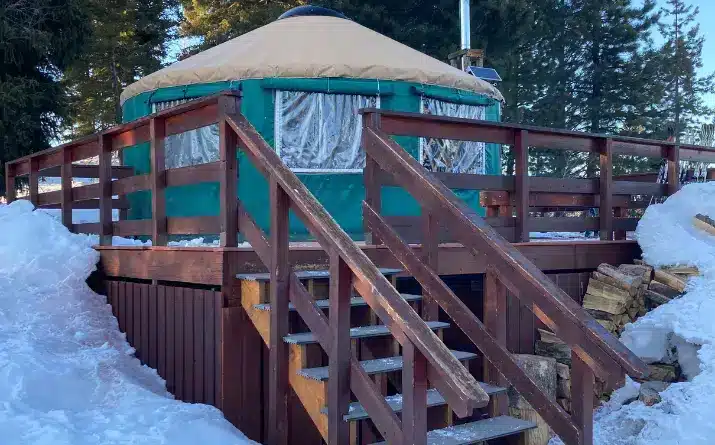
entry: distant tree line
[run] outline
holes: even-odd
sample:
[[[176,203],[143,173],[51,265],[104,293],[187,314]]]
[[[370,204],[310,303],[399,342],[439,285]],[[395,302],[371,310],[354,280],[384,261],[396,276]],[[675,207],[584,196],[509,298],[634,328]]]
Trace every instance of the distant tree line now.
[[[593,132],[666,139],[670,127],[679,139],[702,121],[712,122],[713,111],[703,99],[715,91],[715,77],[701,74],[704,39],[697,23],[698,10],[683,0],[662,0],[658,6],[651,0],[472,0],[472,46],[486,50],[485,64],[497,69],[504,81],[499,86],[506,100],[502,110],[505,121]],[[183,58],[264,25],[288,9],[308,2],[299,0],[10,0],[0,4],[0,54],[4,58],[0,74],[0,162],[39,150],[58,140],[89,134],[121,122],[120,95],[123,87],[169,63],[168,48],[182,37],[192,42],[177,55]],[[458,48],[459,38],[458,0],[317,0],[311,3],[340,10],[356,22],[442,60]],[[541,150],[531,155],[531,171],[556,176],[591,176],[597,173],[597,162],[586,155],[556,150]],[[654,168],[648,161],[636,158],[619,158],[616,173]],[[506,173],[513,173],[513,159],[505,149],[504,166]]]

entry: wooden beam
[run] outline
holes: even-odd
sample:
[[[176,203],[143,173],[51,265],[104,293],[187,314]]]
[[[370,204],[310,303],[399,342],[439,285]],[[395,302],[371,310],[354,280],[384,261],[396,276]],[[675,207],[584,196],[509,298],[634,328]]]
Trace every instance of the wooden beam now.
[[[528,206],[529,192],[528,163],[528,133],[525,129],[515,132],[513,145],[515,162],[516,195],[516,226],[515,233],[517,242],[525,242],[529,241],[529,229],[528,224],[529,210]]]
[[[427,209],[423,207],[422,212],[422,241],[423,261],[433,270],[438,270],[438,237],[440,228],[437,222],[436,216]],[[437,303],[428,293],[423,290],[422,313],[423,320],[438,320],[439,316],[439,307]]]
[[[220,242],[222,247],[235,246],[238,241],[237,235],[239,230],[237,218],[237,191],[238,183],[237,150],[238,141],[237,136],[226,120],[226,116],[240,111],[240,104],[239,99],[231,96],[222,96],[219,100],[219,111],[220,115],[219,126],[219,148],[221,168],[220,177],[220,215],[221,227]]]
[[[63,158],[63,162],[61,166],[61,219],[63,225],[71,230],[73,222],[72,182],[73,174],[72,153],[69,148],[64,148],[62,152]]]
[[[407,342],[402,348],[403,354],[402,386],[403,402],[402,418],[403,436],[403,444],[426,445],[428,424],[427,413],[427,390],[429,386],[427,378],[427,360],[411,342]]]
[[[671,195],[677,192],[680,187],[680,172],[679,168],[680,152],[680,148],[677,144],[668,148],[667,169],[667,194]]]
[[[29,183],[29,199],[34,206],[38,206],[39,202],[39,197],[38,199],[39,191],[39,177],[38,162],[38,158],[34,157],[29,159],[28,163],[30,164]]]
[[[289,349],[283,339],[288,333],[289,315],[288,311],[289,293],[289,278],[291,271],[288,260],[289,240],[289,225],[288,220],[290,204],[288,196],[275,179],[270,178],[270,198],[271,224],[270,228],[271,246],[271,284],[270,288],[271,320],[269,352],[269,389],[268,412],[269,426],[268,439],[268,445],[288,445],[288,373]]]
[[[165,122],[160,118],[152,118],[149,125],[150,131],[151,174],[150,172],[151,184],[152,208],[152,245],[157,246],[162,246],[167,244],[167,233],[166,199],[165,194],[166,183],[165,168]]]
[[[574,443],[581,445],[593,445],[593,422],[594,392],[595,380],[593,370],[576,354],[572,352],[571,387],[571,396],[572,418],[581,431],[580,441]]]
[[[505,348],[507,343],[507,311],[508,309],[506,287],[500,282],[496,273],[489,268],[484,276],[483,295],[484,308],[483,317],[485,327],[490,333],[498,344]],[[503,387],[507,384],[499,369],[487,360],[484,364],[486,382],[494,385]],[[508,414],[508,401],[505,395],[492,396],[489,407],[490,416],[494,417]]]
[[[366,145],[365,130],[369,127],[379,128],[380,124],[380,118],[379,114],[371,113],[363,115],[363,128],[361,142],[361,148],[366,154],[366,162],[363,177],[365,192],[365,200],[375,209],[380,213],[382,208],[381,199],[382,183],[386,174],[380,170],[376,161],[367,154]],[[373,234],[369,232],[368,227],[363,220],[364,225],[365,239],[368,244],[380,244],[380,240],[375,238]]]
[[[329,354],[328,409],[328,427],[329,443],[339,444],[348,443],[350,439],[350,425],[342,419],[348,413],[350,401],[350,366],[351,350],[350,327],[350,300],[352,292],[352,272],[345,262],[336,254],[331,256],[330,269],[329,291],[330,309],[329,316],[330,334],[333,339]]]
[[[600,206],[599,210],[600,226],[600,240],[613,240],[613,212],[612,208],[613,192],[613,181],[612,177],[613,171],[613,152],[612,141],[609,137],[601,141],[600,160]]]
[[[100,231],[100,245],[111,245],[113,232],[112,221],[112,196],[111,165],[112,155],[111,146],[112,142],[110,135],[101,134],[98,136],[99,156],[99,185],[100,193],[99,197],[100,201],[99,215]]]
[[[14,165],[10,163],[5,163],[5,186],[6,200],[8,204],[12,202],[16,199],[15,169]]]

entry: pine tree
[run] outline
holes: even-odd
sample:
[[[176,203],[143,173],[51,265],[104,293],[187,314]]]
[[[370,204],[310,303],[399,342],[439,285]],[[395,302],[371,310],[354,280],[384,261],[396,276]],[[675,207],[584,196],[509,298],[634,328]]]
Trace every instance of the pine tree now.
[[[698,72],[702,67],[702,54],[704,39],[696,22],[699,12],[699,8],[688,5],[682,0],[666,0],[667,6],[662,8],[662,19],[659,26],[665,41],[661,49],[663,78],[666,90],[662,104],[665,121],[673,123],[678,141],[684,132],[713,113],[712,109],[706,106],[703,100],[703,95],[715,92],[715,74],[702,75]]]
[[[177,4],[172,0],[89,0],[88,12],[92,19],[92,33],[85,51],[66,71],[64,80],[70,91],[71,111],[73,124],[70,130],[72,137],[90,134],[122,122],[120,99],[121,92],[128,85],[160,68],[166,55],[168,42],[173,38],[173,32],[178,20],[176,13]]]
[[[84,12],[85,4],[83,0],[12,0],[0,2],[0,59],[4,62],[0,66],[0,166],[4,166],[5,162],[45,148],[58,137],[67,111],[64,88],[58,81],[62,72],[72,61],[80,50],[88,29],[88,19]],[[0,184],[0,191],[4,191],[4,179]],[[1,168],[0,176],[4,176],[4,168]]]

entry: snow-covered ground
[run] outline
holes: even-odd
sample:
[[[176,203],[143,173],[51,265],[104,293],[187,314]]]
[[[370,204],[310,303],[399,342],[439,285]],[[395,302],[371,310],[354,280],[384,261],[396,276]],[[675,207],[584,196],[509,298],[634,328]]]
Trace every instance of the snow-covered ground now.
[[[638,226],[636,237],[644,253],[644,261],[656,266],[679,265],[697,266],[702,275],[689,280],[686,295],[659,307],[626,327],[621,340],[646,362],[678,362],[689,381],[673,384],[661,393],[662,402],[649,407],[638,401],[623,405],[624,401],[637,394],[638,384],[629,380],[625,388],[617,391],[611,401],[598,410],[595,417],[595,444],[600,445],[703,445],[715,444],[715,336],[715,237],[694,227],[691,221],[698,212],[715,218],[715,182],[688,185],[664,203],[650,206]]]
[[[0,444],[8,445],[170,444],[174,445],[205,444],[243,444],[252,443],[224,419],[220,411],[210,406],[177,402],[166,391],[164,382],[155,371],[140,364],[118,326],[104,297],[93,293],[84,281],[95,268],[99,254],[91,248],[93,240],[88,236],[72,234],[53,218],[42,212],[34,212],[30,202],[20,200],[8,206],[0,204]]]

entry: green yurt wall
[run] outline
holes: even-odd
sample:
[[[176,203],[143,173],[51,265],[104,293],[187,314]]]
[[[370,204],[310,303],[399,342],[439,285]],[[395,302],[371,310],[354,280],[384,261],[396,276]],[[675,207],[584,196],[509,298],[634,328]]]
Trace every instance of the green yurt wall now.
[[[420,112],[423,99],[430,98],[447,103],[485,106],[485,120],[500,121],[500,101],[486,96],[461,89],[394,80],[349,79],[341,78],[287,78],[283,77],[216,82],[166,87],[144,92],[128,98],[123,102],[123,120],[127,122],[151,114],[154,104],[201,97],[229,89],[242,91],[241,111],[268,143],[275,148],[276,91],[295,91],[372,96],[378,96],[381,109],[397,111]],[[358,240],[363,238],[363,232],[361,204],[364,198],[364,191],[362,173],[297,173],[300,178],[348,234]],[[204,183],[166,189],[166,209],[168,217],[186,217],[219,215],[219,183]],[[239,198],[262,228],[267,230],[269,225],[268,192],[267,182],[243,155],[239,153]],[[419,208],[406,192],[396,188],[383,188],[383,210],[386,215],[419,215]],[[136,175],[150,173],[150,160],[148,143],[123,150],[123,164],[134,167]],[[151,219],[151,201],[150,190],[130,195],[129,219]],[[485,153],[485,174],[500,174],[500,146],[487,143]],[[307,229],[291,214],[291,238],[295,240],[310,239]],[[415,157],[419,159],[419,138],[397,137],[398,142]],[[480,211],[478,191],[456,190],[454,191],[472,207]]]

